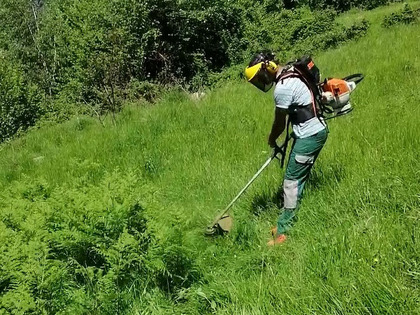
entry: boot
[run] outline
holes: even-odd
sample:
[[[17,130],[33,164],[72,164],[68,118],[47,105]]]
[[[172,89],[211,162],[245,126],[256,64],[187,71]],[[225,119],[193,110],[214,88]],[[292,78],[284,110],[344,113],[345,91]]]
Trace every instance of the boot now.
[[[286,241],[287,238],[285,234],[281,234],[277,236],[272,240],[271,240],[266,244],[269,246],[273,246],[279,244],[281,244]]]

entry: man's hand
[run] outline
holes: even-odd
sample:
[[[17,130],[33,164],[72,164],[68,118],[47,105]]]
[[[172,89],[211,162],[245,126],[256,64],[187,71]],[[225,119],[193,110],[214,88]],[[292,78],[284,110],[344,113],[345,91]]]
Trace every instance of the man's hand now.
[[[273,149],[273,156],[275,156],[280,153],[282,156],[284,153],[283,146],[278,146],[276,143],[274,147],[272,147]]]
[[[274,140],[269,137],[268,141],[268,145],[272,148],[274,148],[278,147],[278,146],[275,139]]]

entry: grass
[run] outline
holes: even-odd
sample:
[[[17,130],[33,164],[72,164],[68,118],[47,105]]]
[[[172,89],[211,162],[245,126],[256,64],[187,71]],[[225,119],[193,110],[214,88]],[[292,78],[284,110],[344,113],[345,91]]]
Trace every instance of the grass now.
[[[385,6],[379,7],[368,11],[357,8],[352,9],[348,12],[337,17],[337,21],[341,24],[348,26],[352,25],[355,21],[359,21],[363,19],[367,19],[371,23],[374,28],[380,28],[381,23],[385,15],[389,15],[400,10],[402,10],[405,4],[408,4],[411,8],[416,9],[420,8],[420,4],[418,0],[407,0],[407,1],[391,3]]]
[[[354,112],[329,124],[330,134],[307,187],[298,220],[285,246],[266,248],[270,227],[276,221],[279,211],[275,198],[283,173],[273,162],[234,207],[235,227],[228,237],[208,240],[203,235],[204,228],[220,210],[224,208],[266,159],[269,153],[266,141],[273,114],[271,93],[263,94],[246,84],[234,82],[207,94],[201,101],[193,101],[181,92],[168,95],[156,106],[128,107],[118,116],[116,126],[109,123],[105,129],[94,119],[81,117],[60,125],[44,127],[0,148],[0,192],[0,314],[11,312],[59,313],[224,314],[419,314],[419,273],[420,141],[418,125],[420,118],[418,83],[420,75],[420,25],[403,25],[384,29],[373,25],[367,36],[357,41],[319,55],[315,59],[325,76],[344,76],[359,71],[367,76],[353,95]],[[372,13],[380,24],[378,15],[389,11],[389,7]]]

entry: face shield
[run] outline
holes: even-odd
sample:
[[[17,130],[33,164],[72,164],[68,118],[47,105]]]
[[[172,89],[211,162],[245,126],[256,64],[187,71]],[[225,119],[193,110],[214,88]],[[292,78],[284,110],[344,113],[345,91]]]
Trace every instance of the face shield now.
[[[251,83],[259,89],[264,92],[268,92],[271,88],[274,82],[271,75],[270,75],[266,69],[260,68],[260,69],[256,74],[249,82]]]
[[[245,71],[245,75],[249,82],[251,83],[259,89],[264,92],[268,92],[271,88],[273,86],[275,74],[277,70],[277,65],[273,62],[261,62],[249,67]]]

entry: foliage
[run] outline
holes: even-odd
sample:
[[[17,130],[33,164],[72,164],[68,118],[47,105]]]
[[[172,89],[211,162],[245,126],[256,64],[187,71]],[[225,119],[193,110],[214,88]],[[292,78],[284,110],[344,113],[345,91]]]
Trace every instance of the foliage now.
[[[156,101],[163,92],[163,87],[160,85],[152,83],[148,81],[139,81],[133,78],[128,85],[126,89],[126,98],[130,100],[134,100],[138,101],[139,100],[144,99],[148,102],[152,102]]]
[[[210,4],[206,1],[186,2],[178,2],[163,0],[155,0],[147,2],[124,0],[105,1],[101,0],[89,1],[58,0],[51,1],[44,13],[39,38],[42,50],[48,53],[47,64],[53,70],[52,79],[46,89],[53,88],[56,92],[65,91],[75,101],[98,99],[102,103],[112,107],[110,98],[115,94],[111,91],[124,88],[132,78],[139,80],[157,80],[165,83],[175,79],[188,80],[194,76],[198,64],[203,63],[203,67],[216,70],[225,65],[229,59],[227,51],[231,43],[229,39],[235,36],[240,29],[237,25],[236,11],[228,8],[224,1],[220,1]],[[97,95],[98,90],[106,95]]]
[[[308,4],[313,8],[323,9],[326,8],[333,8],[339,11],[346,11],[352,8],[356,7],[368,9],[372,9],[394,1],[386,0],[330,0],[308,0]]]
[[[334,21],[335,15],[335,11],[328,11],[311,13],[300,10],[289,13],[285,12],[281,15],[278,21],[279,25],[287,24],[288,28],[284,29],[280,34],[273,35],[273,50],[279,52],[279,56],[285,61],[295,58],[303,54],[313,54],[314,52],[336,47],[341,43],[351,40],[359,38],[366,34],[369,24],[367,21],[363,20],[356,22],[352,25],[347,27],[338,24]]]
[[[294,1],[252,0],[216,1],[196,0],[192,1],[152,0],[145,1],[125,0],[5,0],[0,3],[0,18],[2,22],[0,33],[0,49],[4,52],[10,67],[19,64],[22,78],[40,92],[49,118],[55,118],[60,121],[78,113],[91,113],[101,118],[111,112],[113,118],[122,108],[127,99],[140,98],[151,101],[170,85],[181,86],[191,91],[199,90],[231,77],[238,77],[237,67],[247,62],[250,55],[264,48],[274,49],[284,61],[303,53],[312,53],[336,46],[346,41],[363,36],[369,24],[359,21],[345,28],[336,22],[337,13],[355,7],[372,8],[389,2],[388,0],[362,1],[310,0]],[[38,119],[39,115],[27,125],[15,125],[12,129],[26,128]]]
[[[243,18],[248,22],[244,22],[244,37],[242,40],[246,49],[242,54],[244,62],[238,65],[227,68],[220,72],[204,73],[199,75],[200,82],[197,86],[203,85],[208,86],[213,86],[228,79],[237,78],[241,78],[243,70],[243,64],[248,61],[251,56],[262,49],[268,49],[274,51],[280,61],[285,62],[298,57],[303,54],[313,54],[320,51],[336,47],[345,42],[359,38],[365,35],[369,27],[369,23],[365,20],[358,21],[347,27],[335,22],[336,12],[332,10],[324,10],[323,12],[311,11],[307,8],[302,8],[294,10],[288,10],[270,11],[270,7],[268,5],[251,6],[243,12]],[[286,24],[288,27],[281,27]]]
[[[257,6],[264,7],[267,13],[270,12],[283,9],[291,10],[302,7],[307,6],[314,10],[332,9],[337,11],[342,12],[349,10],[353,8],[372,9],[393,2],[398,2],[401,0],[284,0],[280,1],[272,0],[259,0]],[[254,1],[248,0],[238,0],[237,3],[244,7],[250,7],[256,4]]]
[[[390,27],[397,24],[408,24],[413,23],[419,19],[420,15],[420,10],[414,11],[409,4],[406,3],[403,9],[398,12],[391,13],[390,15],[385,16],[382,22],[382,26],[385,27]]]
[[[3,0],[0,5],[0,19],[2,22],[2,29],[0,32],[0,49],[6,52],[9,58],[13,57],[19,61],[25,73],[28,73],[30,78],[34,79],[32,83],[43,79],[43,74],[49,71],[45,67],[45,58],[44,53],[39,46],[39,42],[37,38],[40,27],[40,16],[43,9],[43,0]],[[37,71],[39,67],[42,71]]]
[[[70,103],[91,106],[99,114],[119,111],[131,81],[171,84],[188,82],[198,73],[209,71],[216,71],[236,60],[238,56],[237,41],[241,36],[240,13],[227,1],[184,1],[152,0],[148,1],[118,0],[108,1],[98,0],[90,1],[84,0],[16,1],[6,0],[0,4],[0,20],[5,21],[0,36],[0,47],[23,65],[26,79],[44,91],[45,95],[57,103],[54,108]],[[152,99],[155,92],[145,89],[144,93],[145,99]]]
[[[11,64],[7,58],[0,54],[0,142],[9,138],[19,131],[25,129],[34,124],[37,119],[41,116],[43,111],[40,106],[41,98],[36,86],[28,82],[25,78],[20,66],[17,64]]]
[[[195,262],[193,256],[182,247],[183,232],[168,240],[172,245],[163,249],[157,243],[153,234],[150,230],[144,208],[130,192],[137,188],[144,193],[136,172],[129,172],[122,176],[119,171],[109,174],[105,174],[103,179],[97,186],[87,185],[88,177],[82,177],[70,187],[53,188],[43,180],[35,181],[27,179],[2,193],[0,221],[1,230],[0,237],[0,311],[27,313],[31,312],[62,313],[71,314],[83,312],[96,312],[108,314],[125,312],[131,306],[131,300],[145,290],[161,285],[163,279],[170,276],[171,292],[176,293],[179,288],[189,288],[197,279],[188,275],[194,275]],[[91,169],[96,166],[80,164],[80,168]],[[13,200],[14,207],[7,210],[6,205]]]

